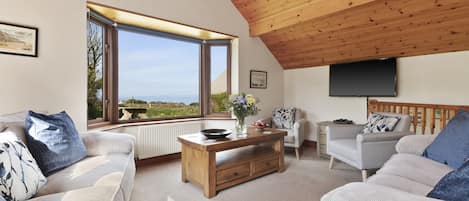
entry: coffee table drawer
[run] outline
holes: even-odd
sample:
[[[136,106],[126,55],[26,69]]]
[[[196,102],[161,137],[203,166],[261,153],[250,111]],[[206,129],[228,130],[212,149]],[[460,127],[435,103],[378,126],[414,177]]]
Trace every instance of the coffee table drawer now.
[[[255,164],[254,173],[266,172],[267,171],[274,170],[278,169],[279,162],[277,157],[273,157],[275,158],[263,159],[265,160],[256,161]]]
[[[250,174],[250,164],[248,163],[246,163],[241,165],[232,167],[231,168],[218,171],[217,170],[216,179],[216,183],[217,185],[232,181],[238,179],[245,177],[248,177]]]

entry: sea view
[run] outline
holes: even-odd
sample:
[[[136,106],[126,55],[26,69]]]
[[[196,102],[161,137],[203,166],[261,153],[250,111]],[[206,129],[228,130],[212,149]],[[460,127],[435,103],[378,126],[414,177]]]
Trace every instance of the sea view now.
[[[119,102],[124,102],[130,99],[135,99],[144,101],[149,102],[153,102],[151,101],[158,102],[156,101],[175,103],[183,103],[187,105],[188,105],[191,103],[198,103],[199,101],[199,97],[196,95],[192,96],[143,96],[123,97],[119,97]]]

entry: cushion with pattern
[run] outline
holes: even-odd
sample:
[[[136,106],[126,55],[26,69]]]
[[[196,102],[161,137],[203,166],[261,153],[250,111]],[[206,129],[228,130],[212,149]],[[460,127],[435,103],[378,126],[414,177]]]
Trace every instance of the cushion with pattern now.
[[[285,129],[289,129],[293,128],[293,125],[295,121],[295,118],[296,108],[290,107],[292,108],[278,108],[273,111],[273,114],[272,123],[275,128]]]
[[[1,196],[7,201],[19,201],[26,200],[34,196],[41,187],[45,185],[46,179],[39,168],[35,160],[24,144],[14,133],[14,132],[7,128],[6,130],[0,133],[0,188]]]
[[[367,123],[362,131],[362,133],[380,133],[393,131],[400,119],[399,117],[381,115],[383,114],[372,113],[372,114],[369,118]]]

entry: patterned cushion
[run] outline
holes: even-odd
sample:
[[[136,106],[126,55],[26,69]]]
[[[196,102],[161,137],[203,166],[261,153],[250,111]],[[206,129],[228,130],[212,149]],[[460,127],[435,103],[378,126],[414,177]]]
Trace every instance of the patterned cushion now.
[[[4,132],[0,133],[0,191],[3,197],[7,201],[17,201],[29,199],[46,183],[46,179],[39,168],[31,154],[26,147],[23,142],[21,142],[11,130],[7,129]]]
[[[400,119],[399,117],[383,116],[385,115],[377,114],[373,113],[369,118],[367,123],[362,131],[362,133],[381,133],[386,132],[393,131]]]
[[[293,108],[278,108],[273,111],[273,114],[272,123],[275,128],[287,129],[291,129],[292,128],[295,121],[295,115],[296,109],[292,107]]]

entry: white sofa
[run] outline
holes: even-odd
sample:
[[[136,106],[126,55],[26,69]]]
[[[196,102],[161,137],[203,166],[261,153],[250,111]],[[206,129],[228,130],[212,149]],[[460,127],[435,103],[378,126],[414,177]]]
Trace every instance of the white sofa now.
[[[76,163],[47,177],[47,184],[29,201],[129,201],[131,193],[133,188],[135,172],[134,151],[135,138],[129,135],[105,132],[92,132],[81,134],[81,135],[87,150],[87,157]],[[25,141],[23,122],[0,122],[0,124],[5,125],[21,139]]]
[[[376,174],[372,176],[365,182],[350,183],[329,192],[322,197],[320,201],[405,201],[409,200],[416,201],[424,201],[439,200],[426,197],[426,196],[440,180],[444,176],[454,169],[448,166],[420,156],[427,146],[432,142],[435,137],[434,135],[410,135],[404,137],[397,143],[396,148],[397,154],[393,155]]]

